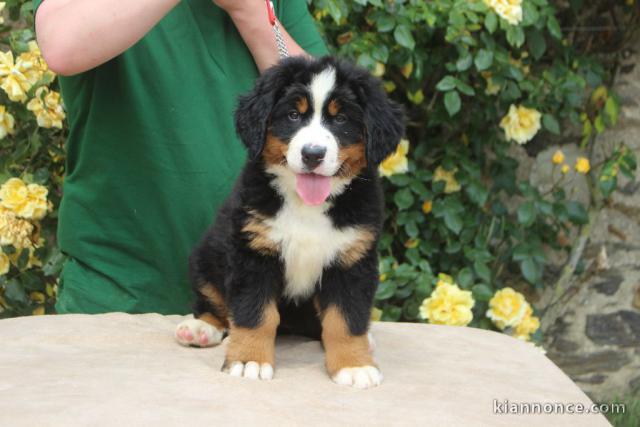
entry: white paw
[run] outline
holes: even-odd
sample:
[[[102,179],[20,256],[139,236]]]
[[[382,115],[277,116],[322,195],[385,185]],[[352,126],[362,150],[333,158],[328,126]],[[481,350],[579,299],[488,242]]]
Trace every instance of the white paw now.
[[[265,363],[260,364],[254,361],[250,361],[245,363],[237,361],[230,364],[228,372],[231,376],[248,378],[253,379],[271,380],[273,377],[274,370],[271,364]]]
[[[187,319],[176,326],[175,337],[179,344],[187,346],[207,347],[219,344],[222,340],[224,331],[218,329],[208,323],[198,319]]]
[[[377,386],[381,384],[383,377],[379,369],[373,366],[363,366],[357,367],[343,368],[332,378],[335,383],[342,385],[346,385],[361,389],[364,389]]]

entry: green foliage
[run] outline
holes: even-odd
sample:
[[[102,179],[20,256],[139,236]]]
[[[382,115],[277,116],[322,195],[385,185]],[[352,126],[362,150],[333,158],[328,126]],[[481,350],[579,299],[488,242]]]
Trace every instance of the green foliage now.
[[[56,210],[60,200],[64,158],[63,144],[66,136],[66,130],[59,121],[62,112],[57,101],[55,75],[47,70],[38,51],[34,51],[33,21],[30,1],[16,0],[7,3],[7,9],[4,13],[5,21],[0,32],[0,42],[3,55],[0,59],[0,105],[3,110],[0,120],[0,132],[6,133],[0,140],[0,186],[13,177],[20,178],[24,184],[36,184],[47,189],[46,201],[39,202],[49,204],[46,216],[39,218],[26,208],[22,208],[21,216],[15,216],[11,209],[0,206],[0,271],[8,266],[8,271],[0,276],[0,318],[30,314],[42,314],[53,311],[57,279],[63,258],[55,244]],[[16,228],[31,230],[24,243],[8,243],[18,235]],[[8,96],[13,83],[14,92]],[[12,52],[12,58],[7,57],[8,52]]]
[[[617,99],[604,85],[610,79],[609,68],[584,49],[584,44],[569,40],[562,29],[576,25],[578,2],[570,2],[572,6],[545,0],[523,0],[522,21],[514,26],[481,1],[455,0],[420,1],[340,0],[310,0],[313,12],[336,54],[352,59],[382,78],[389,95],[405,105],[408,118],[407,136],[411,144],[407,172],[391,176],[384,181],[387,198],[387,218],[380,246],[381,283],[376,294],[376,306],[382,309],[382,320],[422,321],[418,308],[431,292],[441,271],[453,276],[461,289],[471,290],[475,301],[473,326],[491,327],[485,315],[491,295],[504,286],[544,288],[548,250],[570,251],[566,238],[571,228],[588,222],[587,207],[572,199],[562,190],[562,178],[545,194],[517,176],[518,163],[512,156],[514,141],[509,141],[500,124],[512,105],[525,106],[540,113],[540,130],[531,144],[539,150],[550,143],[553,135],[570,135],[574,129],[582,129],[585,158],[596,143],[595,134],[616,123],[619,109]],[[598,182],[599,197],[608,198],[617,185],[617,171],[631,177],[636,166],[633,154],[622,143],[602,165],[593,166],[587,178]],[[436,176],[439,167],[452,176]],[[562,176],[559,163],[553,171]],[[433,208],[422,210],[425,201]]]
[[[618,413],[620,412],[606,414],[607,418],[614,427],[637,427],[640,423],[640,398],[637,396],[632,396],[630,395],[625,398],[616,398],[610,405],[625,405],[624,413]]]

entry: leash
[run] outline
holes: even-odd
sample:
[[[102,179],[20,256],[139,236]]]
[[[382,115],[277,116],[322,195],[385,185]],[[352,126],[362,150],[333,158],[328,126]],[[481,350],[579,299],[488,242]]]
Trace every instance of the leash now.
[[[286,45],[285,41],[281,33],[279,24],[275,14],[273,2],[270,0],[265,0],[267,8],[269,22],[272,27],[274,34],[280,59],[288,58],[289,54]]]

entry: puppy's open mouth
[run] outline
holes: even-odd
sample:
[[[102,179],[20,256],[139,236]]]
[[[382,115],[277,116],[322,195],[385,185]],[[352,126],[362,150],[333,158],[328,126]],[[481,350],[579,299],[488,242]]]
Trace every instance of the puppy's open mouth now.
[[[296,173],[296,191],[305,204],[316,206],[322,204],[329,197],[331,190],[331,177],[312,173]]]

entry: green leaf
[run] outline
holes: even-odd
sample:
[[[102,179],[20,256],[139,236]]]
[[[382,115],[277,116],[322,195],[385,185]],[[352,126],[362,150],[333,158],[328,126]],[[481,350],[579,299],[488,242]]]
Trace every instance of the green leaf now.
[[[462,228],[463,224],[461,217],[456,213],[450,210],[447,210],[444,216],[445,224],[450,230],[456,234],[459,234]]]
[[[542,120],[543,126],[549,131],[557,135],[561,134],[560,133],[560,126],[557,120],[553,115],[549,114],[544,114]]]
[[[397,285],[392,281],[386,280],[388,281],[380,282],[376,291],[375,298],[377,300],[385,300],[390,298],[394,295],[397,288]]]
[[[526,280],[532,284],[538,283],[541,278],[542,274],[542,269],[540,265],[532,258],[528,258],[523,260],[520,265],[522,274]]]
[[[542,32],[538,30],[529,31],[527,38],[527,43],[532,56],[535,60],[539,60],[544,54],[547,48],[546,41]]]
[[[493,61],[493,52],[489,50],[484,49],[480,49],[476,55],[474,61],[474,63],[478,71],[482,71],[488,69],[492,65]]]
[[[619,112],[619,106],[616,100],[610,95],[605,103],[604,110],[609,123],[615,126],[618,120]]]
[[[395,193],[394,197],[394,201],[400,210],[405,210],[409,208],[414,202],[414,197],[412,194],[411,190],[407,188],[403,188]]]
[[[472,287],[472,295],[475,300],[487,302],[492,298],[494,293],[492,289],[488,285],[484,284],[479,284]]]
[[[456,69],[459,71],[465,71],[469,69],[473,62],[473,58],[471,54],[467,51],[465,51],[465,54],[458,59],[456,63]]]
[[[547,28],[549,32],[552,36],[558,40],[562,40],[562,32],[559,24],[555,16],[549,16],[547,22]]]
[[[4,295],[9,301],[26,305],[29,301],[27,296],[23,287],[17,279],[11,279],[5,286],[4,291]]]
[[[448,75],[443,78],[437,83],[436,88],[439,91],[449,91],[455,88],[456,86],[456,80],[453,76],[449,75]]]
[[[483,262],[479,261],[475,261],[473,265],[476,275],[481,279],[488,283],[492,282],[491,281],[491,271],[487,265]]]
[[[394,15],[386,14],[381,14],[377,20],[376,21],[376,25],[378,29],[379,32],[388,32],[392,30],[395,26],[395,20],[393,16]]]
[[[447,92],[444,97],[444,101],[445,107],[450,116],[453,116],[460,111],[461,107],[461,100],[459,95],[457,91],[453,90],[454,91]]]
[[[588,214],[584,206],[580,203],[576,201],[571,201],[566,204],[568,217],[571,222],[578,225],[583,225],[587,223],[589,219]]]
[[[506,34],[508,43],[512,46],[519,48],[524,44],[525,40],[525,36],[524,32],[520,26],[515,26],[509,25]]]
[[[485,27],[490,34],[494,33],[497,28],[498,21],[497,16],[494,12],[490,11],[486,15],[484,23]]]
[[[397,42],[402,46],[409,49],[414,49],[415,45],[415,41],[413,37],[409,28],[405,24],[401,24],[395,27],[394,33],[394,37]]]
[[[470,268],[466,267],[459,271],[456,281],[463,288],[468,288],[473,282],[474,277],[473,273]]]
[[[526,227],[530,226],[535,220],[536,214],[536,210],[533,201],[526,201],[519,206],[517,212],[518,222]]]

